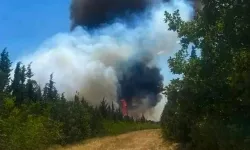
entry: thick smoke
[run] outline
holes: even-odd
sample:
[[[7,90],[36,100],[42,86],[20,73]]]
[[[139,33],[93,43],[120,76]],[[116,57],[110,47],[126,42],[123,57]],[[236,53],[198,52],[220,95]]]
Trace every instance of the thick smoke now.
[[[117,71],[118,75],[118,79],[120,87],[119,95],[120,99],[124,99],[127,101],[129,110],[130,109],[134,109],[138,107],[139,105],[143,105],[143,101],[144,101],[146,97],[148,101],[147,105],[149,108],[154,106],[159,102],[161,97],[159,95],[163,88],[163,77],[160,73],[160,69],[152,63],[153,59],[153,55],[149,53],[146,53],[142,54],[138,54],[126,61],[121,63],[120,68],[121,69]]]
[[[129,20],[133,15],[143,13],[153,5],[160,2],[158,1],[160,0],[72,0],[72,3],[70,8],[71,14],[71,19],[72,23],[71,30],[72,30],[78,25],[85,26],[88,28],[94,28],[99,27],[104,24],[109,24],[113,22],[118,18],[124,20]]]
[[[128,25],[131,25],[133,19],[138,19],[138,17],[148,17],[146,12],[152,8],[157,5],[159,5],[164,2],[171,2],[171,0],[72,0],[72,2],[70,8],[71,28],[71,32],[77,26],[81,26],[86,27],[89,29],[100,27],[105,25],[110,24],[116,21],[122,21]],[[187,0],[185,1],[191,4],[196,8],[194,9],[198,9],[201,7],[200,0]]]
[[[42,44],[34,54],[25,57],[20,60],[26,64],[33,61],[32,68],[35,74],[34,78],[39,82],[42,87],[48,81],[50,73],[54,73],[55,82],[59,92],[65,92],[67,97],[72,98],[77,91],[88,101],[94,105],[98,105],[104,96],[108,102],[118,102],[120,98],[125,98],[130,105],[130,114],[135,115],[143,113],[149,119],[158,120],[161,112],[166,101],[161,98],[162,78],[161,73],[165,78],[167,77],[164,73],[165,68],[158,69],[158,65],[167,67],[167,61],[164,65],[158,63],[159,57],[165,57],[161,54],[171,55],[174,50],[178,48],[177,40],[178,42],[178,37],[176,33],[168,31],[167,26],[164,22],[164,10],[172,12],[176,9],[180,9],[180,12],[183,19],[188,19],[192,11],[190,7],[181,1],[177,1],[170,5],[160,4],[162,5],[156,5],[148,10],[149,18],[138,20],[138,24],[133,28],[128,28],[123,22],[114,22],[113,24],[97,29],[93,33],[86,30],[78,29],[71,33],[61,33],[54,36]]]

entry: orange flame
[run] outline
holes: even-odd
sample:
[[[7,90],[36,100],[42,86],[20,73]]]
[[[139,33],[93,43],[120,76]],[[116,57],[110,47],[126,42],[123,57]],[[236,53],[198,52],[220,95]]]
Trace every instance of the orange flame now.
[[[123,116],[128,116],[127,103],[124,98],[123,100],[122,98],[121,102],[122,106],[122,112]]]

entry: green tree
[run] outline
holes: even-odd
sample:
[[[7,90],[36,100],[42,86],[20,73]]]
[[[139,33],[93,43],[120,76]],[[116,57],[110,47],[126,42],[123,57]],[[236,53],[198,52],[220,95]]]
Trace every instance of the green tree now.
[[[22,62],[18,62],[16,65],[16,67],[14,71],[14,78],[11,85],[12,95],[16,98],[16,102],[19,106],[22,103],[21,94],[22,91],[21,90],[22,86],[21,88],[21,79],[22,81],[21,76],[22,72],[21,63]]]
[[[108,117],[108,105],[104,97],[103,100],[102,100],[100,105],[99,108],[101,114],[103,118],[107,119]]]
[[[217,149],[221,150],[228,149],[236,150],[241,149],[248,149],[249,145],[250,127],[249,129],[250,122],[246,121],[250,119],[250,103],[249,99],[250,95],[249,87],[250,79],[249,81],[250,71],[249,67],[250,62],[249,43],[245,40],[249,38],[249,24],[250,4],[248,0],[232,1],[202,0],[204,8],[197,13],[196,18],[190,21],[186,21],[181,20],[178,10],[171,14],[165,12],[165,20],[169,26],[169,30],[176,31],[180,39],[182,48],[172,57],[168,60],[171,71],[175,74],[182,75],[181,79],[174,79],[165,89],[165,94],[167,95],[168,101],[162,114],[161,121],[164,137],[179,141],[192,143],[191,149]],[[188,59],[188,47],[192,44],[191,59]],[[200,56],[194,54],[199,48]]]
[[[26,97],[26,84],[25,86],[26,78],[26,67],[23,65],[21,69],[20,80],[20,101],[23,102],[24,102],[24,101]]]
[[[80,99],[79,92],[76,91],[75,98],[74,96],[74,101],[78,103],[80,102]]]
[[[27,82],[25,86],[26,86],[26,92],[27,98],[29,101],[29,102],[33,101],[34,102],[38,101],[39,98],[36,97],[36,92],[39,92],[40,88],[37,84],[37,82],[31,78],[35,75],[34,74],[32,71],[31,66],[32,63],[29,63],[31,64],[28,64],[28,66],[26,70],[27,70],[26,72]]]
[[[35,86],[36,84],[34,95],[35,93],[35,100],[39,102],[41,102],[43,100],[42,91],[40,85],[39,86],[36,82]]]
[[[66,97],[65,99],[64,93],[62,93],[60,99],[61,101],[66,102]]]
[[[49,83],[46,83],[43,91],[43,99],[48,102],[54,102],[59,99],[58,91],[57,90],[55,86],[55,82],[53,80],[53,74],[51,74],[50,77]]]
[[[0,55],[0,92],[4,92],[6,90],[10,83],[10,74],[12,70],[11,67],[12,63],[9,58],[9,54],[6,49],[7,48],[3,49],[3,50]]]

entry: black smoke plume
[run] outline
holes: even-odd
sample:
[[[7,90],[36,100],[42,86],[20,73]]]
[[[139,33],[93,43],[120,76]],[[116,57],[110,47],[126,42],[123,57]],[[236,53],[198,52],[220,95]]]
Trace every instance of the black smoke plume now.
[[[148,8],[162,0],[72,0],[72,3],[70,8],[71,12],[71,19],[72,23],[71,26],[71,30],[72,30],[77,26],[84,26],[91,29],[92,28],[100,27],[101,25],[106,24],[112,23],[116,18],[123,19],[128,19],[134,14],[139,14],[145,12]]]
[[[71,7],[70,5],[71,32],[77,26],[88,27],[86,28],[91,29],[99,27],[105,24],[109,24],[115,21],[115,19],[119,18],[121,20],[126,20],[125,22],[129,23],[126,21],[131,19],[133,15],[137,15],[137,16],[141,14],[141,18],[143,16],[142,14],[146,12],[147,9],[152,7],[157,4],[168,2],[172,1],[170,0],[72,0]],[[185,0],[188,2],[196,9],[201,8],[201,0]]]
[[[152,55],[148,53],[144,53],[144,55],[141,54],[136,56],[125,62],[122,62],[120,66],[121,70],[120,74],[118,74],[120,86],[120,90],[118,94],[119,95],[119,99],[125,99],[128,105],[128,108],[131,109],[135,108],[146,102],[147,102],[147,107],[150,108],[156,106],[160,99],[159,94],[162,92],[163,88],[163,77],[160,73],[160,69],[156,66],[152,64],[153,59]]]

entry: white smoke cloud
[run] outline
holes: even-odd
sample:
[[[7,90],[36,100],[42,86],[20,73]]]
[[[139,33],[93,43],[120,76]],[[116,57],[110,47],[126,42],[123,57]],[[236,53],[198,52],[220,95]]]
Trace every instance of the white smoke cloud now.
[[[147,20],[142,22],[136,27],[132,29],[125,26],[125,25],[118,23],[108,26],[99,30],[94,33],[89,33],[85,30],[79,29],[72,33],[60,33],[50,38],[42,44],[40,46],[35,53],[20,59],[25,65],[33,61],[32,68],[35,74],[34,78],[43,86],[49,79],[49,75],[53,72],[57,89],[61,92],[65,92],[66,96],[73,97],[76,91],[87,100],[94,105],[98,105],[104,96],[108,102],[116,102],[117,98],[118,78],[117,80],[115,65],[119,60],[127,60],[133,53],[145,50],[150,51],[155,55],[156,62],[158,55],[163,53],[169,56],[178,47],[177,40],[178,42],[177,34],[169,31],[166,23],[164,23],[164,11],[166,10],[172,12],[176,9],[180,9],[180,12],[183,19],[189,19],[192,9],[182,1],[174,2],[171,6],[167,5],[162,5],[158,6],[151,11],[151,17]],[[157,106],[149,110],[145,114],[148,119],[159,120],[162,111],[166,100],[162,100]],[[165,81],[169,78],[165,76]]]

